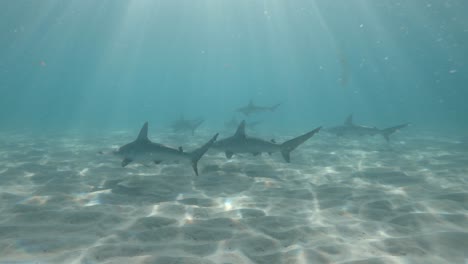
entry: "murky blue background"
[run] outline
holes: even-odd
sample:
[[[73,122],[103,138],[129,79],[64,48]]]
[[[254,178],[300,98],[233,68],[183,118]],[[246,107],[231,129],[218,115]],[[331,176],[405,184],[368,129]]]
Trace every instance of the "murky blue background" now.
[[[94,0],[4,0],[0,4],[0,128],[31,131],[59,127],[63,129],[138,128],[146,119],[155,127],[164,127],[182,114],[188,117],[203,117],[207,120],[204,126],[214,130],[236,114],[233,110],[248,103],[251,98],[260,105],[283,104],[276,113],[260,116],[266,125],[279,129],[302,129],[340,123],[352,111],[357,122],[383,127],[412,121],[414,131],[448,132],[461,135],[467,131],[468,95],[468,0],[435,1],[431,0],[394,1],[322,0],[303,1],[209,0],[152,1]]]

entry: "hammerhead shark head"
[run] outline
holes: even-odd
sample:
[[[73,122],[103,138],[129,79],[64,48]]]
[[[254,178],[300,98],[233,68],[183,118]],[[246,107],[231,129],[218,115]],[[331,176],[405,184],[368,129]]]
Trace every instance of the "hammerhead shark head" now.
[[[248,116],[251,114],[261,112],[265,112],[269,111],[272,112],[276,110],[280,105],[279,103],[272,106],[266,106],[268,107],[254,105],[253,101],[251,100],[250,100],[248,105],[237,109],[236,111],[239,112],[243,113],[244,115]]]
[[[195,131],[204,121],[203,119],[197,119],[193,120],[185,119],[182,115],[179,119],[174,122],[171,126],[174,132],[180,132],[187,131],[191,131],[192,135],[194,135]]]
[[[379,129],[376,127],[372,127],[360,125],[353,124],[353,116],[351,113],[346,119],[343,125],[329,128],[327,131],[334,134],[338,136],[359,136],[370,135],[372,136],[378,134],[382,135],[388,143],[390,139],[390,135],[403,128],[404,128],[410,124],[406,123],[399,125],[383,129]]]
[[[138,162],[154,162],[155,164],[159,164],[164,161],[186,161],[190,162],[196,175],[198,176],[198,169],[197,164],[200,159],[213,144],[217,138],[218,134],[215,134],[209,141],[199,148],[191,152],[184,152],[182,147],[177,148],[172,148],[161,144],[152,142],[148,137],[148,122],[146,122],[141,129],[136,140],[119,148],[114,154],[123,158],[121,165],[124,167],[130,163],[135,161]]]
[[[290,152],[297,148],[298,146],[306,141],[319,131],[322,127],[319,127],[309,132],[280,144],[276,143],[274,140],[268,141],[261,139],[247,136],[245,132],[245,120],[243,120],[238,127],[236,133],[232,136],[218,141],[213,144],[212,148],[224,151],[227,158],[231,158],[236,153],[251,153],[256,156],[264,152],[266,152],[270,154],[274,152],[280,152],[286,162],[290,163]]]

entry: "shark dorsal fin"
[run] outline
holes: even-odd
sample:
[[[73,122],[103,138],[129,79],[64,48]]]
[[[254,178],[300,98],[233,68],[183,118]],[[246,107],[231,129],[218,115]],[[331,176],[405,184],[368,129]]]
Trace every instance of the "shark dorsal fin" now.
[[[145,122],[139,133],[138,138],[137,136],[137,141],[148,140],[148,122]]]
[[[353,124],[353,114],[350,114],[346,119],[344,123],[346,126],[352,126]]]
[[[234,136],[236,137],[240,137],[245,138],[246,134],[245,136],[245,120],[242,120],[242,121],[239,125]]]

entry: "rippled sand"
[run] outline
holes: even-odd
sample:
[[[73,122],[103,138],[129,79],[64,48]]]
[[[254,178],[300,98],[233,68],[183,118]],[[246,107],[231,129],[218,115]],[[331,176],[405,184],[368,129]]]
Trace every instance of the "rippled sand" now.
[[[0,263],[301,263],[466,263],[468,255],[468,145],[454,140],[429,137],[413,137],[400,133],[389,145],[379,136],[359,141],[332,137],[322,132],[291,153],[292,164],[285,163],[279,154],[258,156],[244,155],[227,160],[222,153],[210,152],[199,162],[200,176],[196,177],[190,166],[184,164],[148,165],[133,164],[123,169],[116,157],[96,153],[133,140],[132,133],[116,133],[96,138],[74,136],[47,138],[35,138],[19,135],[2,134],[0,145]],[[187,138],[168,134],[150,135],[154,141],[178,146],[180,142],[187,151],[206,141],[210,133]]]

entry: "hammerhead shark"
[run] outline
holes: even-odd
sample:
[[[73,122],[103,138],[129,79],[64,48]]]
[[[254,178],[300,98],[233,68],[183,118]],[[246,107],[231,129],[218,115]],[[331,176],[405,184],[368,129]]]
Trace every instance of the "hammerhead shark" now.
[[[390,135],[403,128],[404,128],[410,124],[406,123],[399,125],[383,129],[379,129],[376,127],[371,127],[362,125],[358,125],[353,123],[353,116],[351,113],[346,119],[343,125],[329,128],[327,131],[338,136],[359,136],[370,135],[372,136],[378,134],[382,135],[388,143],[390,139]]]
[[[261,112],[265,112],[269,111],[272,112],[276,110],[280,105],[279,103],[272,106],[268,106],[264,107],[265,106],[260,106],[254,105],[253,101],[251,100],[250,100],[248,105],[237,109],[236,111],[239,112],[243,113],[244,115],[248,116],[251,114]]]
[[[204,121],[203,119],[196,119],[192,120],[186,119],[182,116],[171,125],[172,129],[174,132],[178,132],[191,131],[192,135],[194,135],[195,131]]]
[[[119,148],[114,154],[123,158],[121,164],[123,168],[132,162],[153,162],[156,164],[166,161],[186,161],[190,162],[196,175],[198,176],[198,169],[197,164],[200,159],[213,144],[217,138],[218,134],[215,134],[209,141],[199,148],[191,152],[184,152],[182,147],[177,148],[172,148],[161,144],[152,142],[148,137],[148,122],[146,122],[141,129],[136,140]]]
[[[212,148],[224,151],[227,158],[231,158],[236,153],[251,153],[256,156],[264,152],[271,154],[274,152],[280,152],[286,162],[290,163],[290,152],[306,141],[319,131],[322,127],[319,127],[309,132],[280,144],[277,143],[273,140],[269,141],[257,138],[247,136],[245,132],[245,119],[239,125],[234,135],[232,136],[218,141],[213,144]]]

